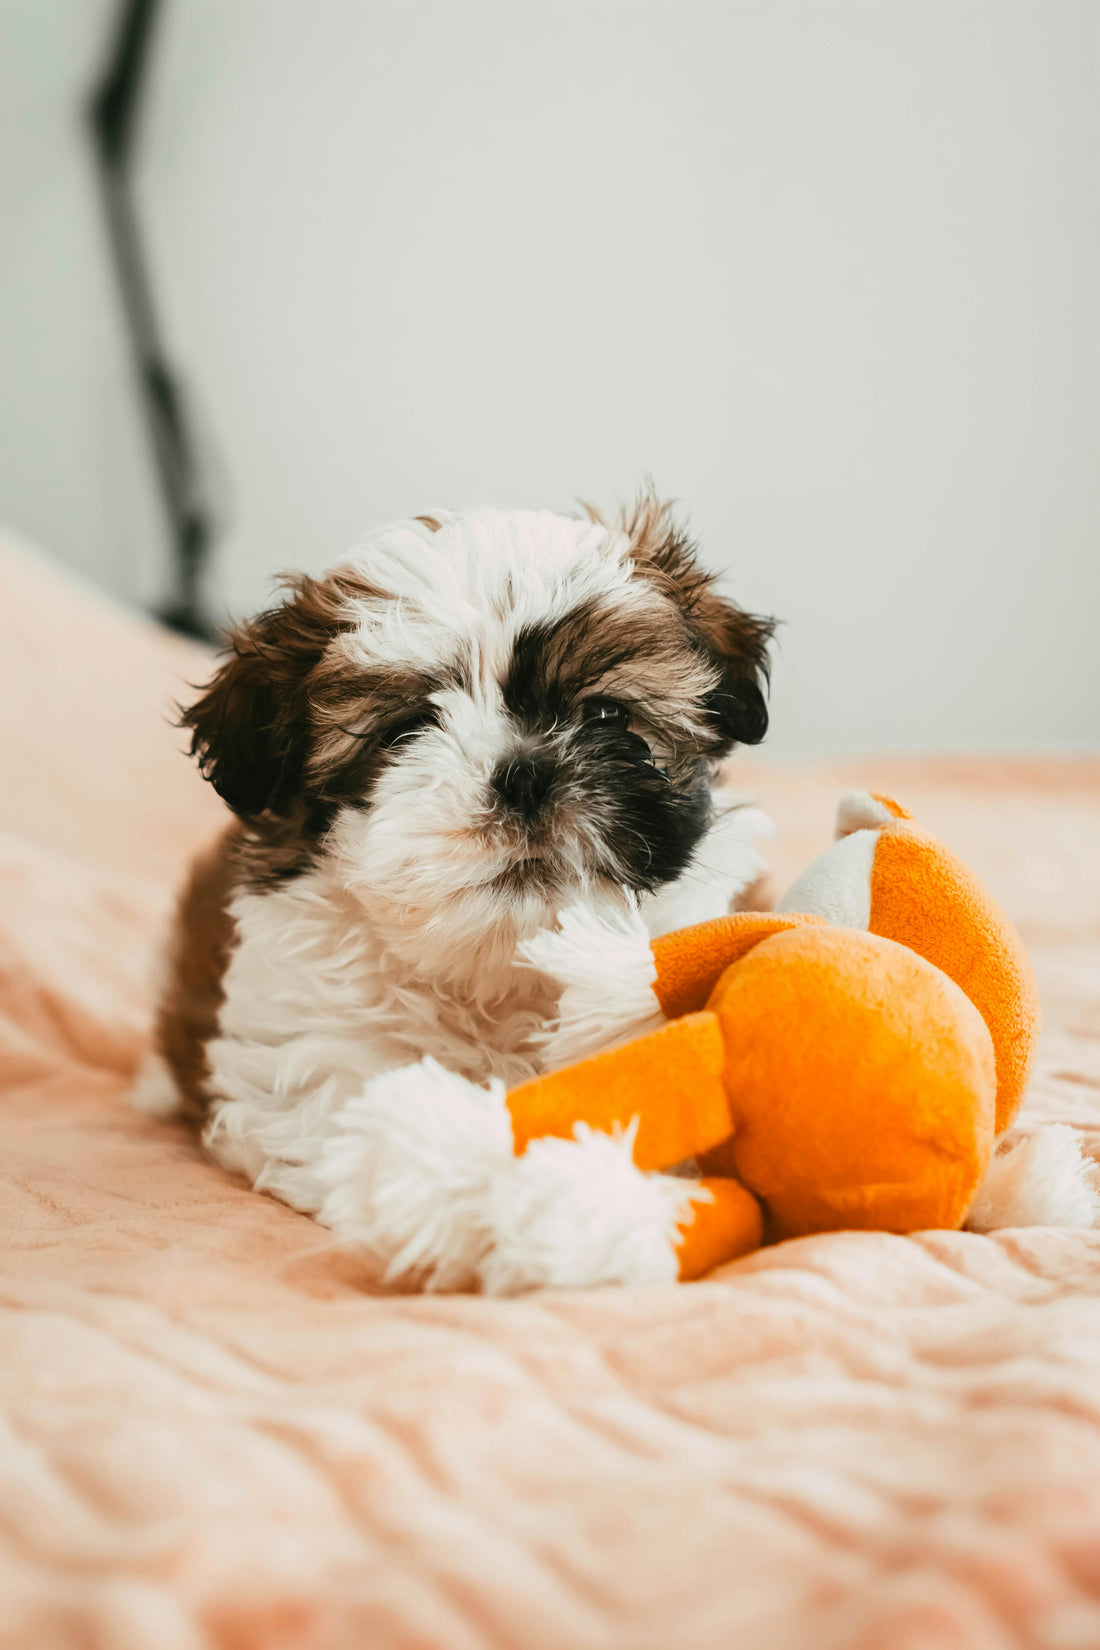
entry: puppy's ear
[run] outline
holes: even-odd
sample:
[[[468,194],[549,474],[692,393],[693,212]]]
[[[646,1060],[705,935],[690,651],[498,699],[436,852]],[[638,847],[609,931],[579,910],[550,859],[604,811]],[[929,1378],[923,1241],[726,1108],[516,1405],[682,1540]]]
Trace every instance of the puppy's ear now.
[[[190,753],[197,758],[202,774],[234,812],[244,818],[285,811],[301,768],[295,739],[278,704],[279,682],[267,658],[253,647],[250,627],[240,627],[230,635],[231,655],[214,676],[203,695],[182,714],[181,725],[191,730]]]
[[[770,666],[768,647],[776,627],[773,620],[746,612],[707,589],[695,604],[695,620],[704,644],[721,673],[718,685],[706,696],[707,712],[725,744],[758,745],[768,732],[769,716],[766,695]]]
[[[332,638],[348,624],[338,599],[346,592],[335,581],[296,576],[286,581],[290,594],[282,604],[234,628],[228,639],[229,654],[200,698],[181,714],[180,725],[191,730],[191,754],[198,759],[200,770],[235,813],[246,819],[266,814],[286,815],[302,792],[310,745],[309,678]]]
[[[670,504],[661,502],[650,488],[631,509],[623,513],[622,526],[630,539],[633,558],[638,569],[657,583],[679,606],[696,641],[718,671],[718,682],[706,698],[707,713],[723,745],[761,743],[768,729],[767,688],[770,665],[768,649],[775,630],[775,620],[747,612],[712,590],[714,578],[699,566],[695,545],[673,518]]]

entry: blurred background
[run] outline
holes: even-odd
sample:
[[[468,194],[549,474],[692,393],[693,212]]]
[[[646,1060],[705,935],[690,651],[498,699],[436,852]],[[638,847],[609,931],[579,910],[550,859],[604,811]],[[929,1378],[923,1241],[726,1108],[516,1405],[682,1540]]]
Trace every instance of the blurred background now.
[[[1100,6],[1083,0],[162,0],[150,42],[132,157],[133,189],[163,341],[183,394],[197,470],[215,522],[202,597],[217,622],[265,603],[277,569],[324,567],[379,522],[442,504],[572,507],[579,496],[612,506],[647,475],[678,500],[738,599],[782,617],[771,748],[787,753],[1100,749],[1099,201]],[[88,580],[143,610],[172,598],[174,554],[119,292],[87,108],[118,34],[116,0],[0,0],[0,517]]]

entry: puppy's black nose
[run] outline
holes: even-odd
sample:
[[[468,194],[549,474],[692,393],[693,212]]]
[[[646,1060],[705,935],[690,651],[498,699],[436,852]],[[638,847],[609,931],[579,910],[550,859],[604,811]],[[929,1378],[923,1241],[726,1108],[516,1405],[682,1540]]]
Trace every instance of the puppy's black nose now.
[[[555,778],[556,765],[551,759],[537,756],[521,756],[499,764],[493,774],[491,784],[498,799],[510,811],[528,821],[533,820],[542,809]]]

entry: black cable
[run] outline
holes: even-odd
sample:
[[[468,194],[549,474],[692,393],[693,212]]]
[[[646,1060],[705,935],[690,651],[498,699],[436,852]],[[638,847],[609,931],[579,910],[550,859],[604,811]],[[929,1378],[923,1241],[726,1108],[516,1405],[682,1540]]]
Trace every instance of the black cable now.
[[[174,550],[174,591],[158,613],[162,622],[181,633],[213,640],[218,633],[204,611],[200,584],[214,538],[214,519],[180,385],[164,347],[138,216],[132,178],[136,125],[148,72],[151,42],[162,0],[121,0],[115,41],[101,79],[89,102],[88,119],[96,150],[106,224],[146,422],[149,432]]]

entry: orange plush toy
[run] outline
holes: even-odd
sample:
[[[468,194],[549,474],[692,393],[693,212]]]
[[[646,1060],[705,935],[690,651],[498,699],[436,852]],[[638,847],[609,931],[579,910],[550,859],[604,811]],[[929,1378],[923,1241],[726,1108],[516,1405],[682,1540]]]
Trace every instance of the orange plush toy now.
[[[987,1170],[995,1143],[1020,1106],[1033,1060],[1039,1015],[1033,972],[1015,930],[975,875],[891,799],[855,792],[840,804],[837,841],[795,884],[778,913],[730,915],[653,941],[651,986],[665,1023],[630,1041],[527,1083],[507,1095],[517,1154],[544,1137],[630,1134],[636,1169],[700,1175],[684,1187],[692,1202],[673,1230],[680,1278],[695,1278],[764,1241],[847,1227],[905,1232],[963,1224]]]

